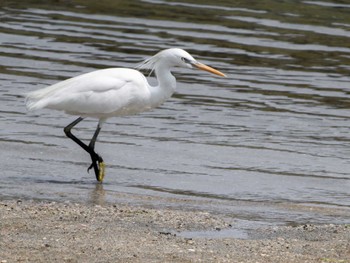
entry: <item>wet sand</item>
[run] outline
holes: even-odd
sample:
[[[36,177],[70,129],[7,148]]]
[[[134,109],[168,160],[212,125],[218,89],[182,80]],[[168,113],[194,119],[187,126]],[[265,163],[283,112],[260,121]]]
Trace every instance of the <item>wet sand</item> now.
[[[340,262],[350,262],[350,225],[309,225],[259,228],[246,239],[215,235],[211,237],[185,237],[182,233],[190,231],[212,231],[212,233],[229,230],[232,226],[224,215],[213,214],[207,211],[188,211],[171,208],[164,208],[156,209],[140,205],[114,204],[93,205],[67,202],[33,201],[15,200],[4,200],[0,202],[1,237],[0,262],[157,262]]]

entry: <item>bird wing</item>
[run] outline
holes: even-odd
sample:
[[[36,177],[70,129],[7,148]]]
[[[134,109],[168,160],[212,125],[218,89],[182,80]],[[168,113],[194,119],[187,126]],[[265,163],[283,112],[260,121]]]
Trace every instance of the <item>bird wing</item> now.
[[[144,76],[138,71],[132,69],[116,68],[100,70],[78,76],[58,83],[51,86],[28,94],[27,99],[27,105],[29,109],[49,108],[59,110],[63,110],[71,114],[94,116],[99,116],[105,114],[124,110],[134,103],[135,100],[145,100],[148,93],[147,82]]]

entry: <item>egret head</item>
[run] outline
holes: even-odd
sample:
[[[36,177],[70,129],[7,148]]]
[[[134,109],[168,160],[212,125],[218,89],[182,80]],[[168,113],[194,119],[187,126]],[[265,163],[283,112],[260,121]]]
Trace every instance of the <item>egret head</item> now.
[[[182,49],[178,48],[169,48],[171,49],[166,49],[159,52],[152,57],[144,61],[138,68],[148,68],[152,70],[151,72],[158,66],[165,66],[170,68],[174,67],[193,68],[193,67],[210,72],[211,73],[221,76],[227,76],[221,72],[201,63],[197,62],[189,53]]]
[[[173,67],[177,67],[192,68],[193,63],[197,63],[196,61],[189,53],[182,49],[178,48],[170,48],[172,49],[167,49],[162,51],[157,54],[163,61],[167,63],[171,66]]]

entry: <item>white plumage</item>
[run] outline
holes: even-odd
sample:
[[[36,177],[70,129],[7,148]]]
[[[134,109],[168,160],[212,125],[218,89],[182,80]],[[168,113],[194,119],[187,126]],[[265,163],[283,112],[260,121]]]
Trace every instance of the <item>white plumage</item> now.
[[[112,68],[99,70],[74,77],[42,89],[28,93],[26,99],[27,109],[34,110],[45,108],[64,111],[69,114],[81,116],[78,119],[66,127],[65,131],[67,135],[87,151],[91,155],[92,161],[90,168],[94,167],[97,180],[102,181],[104,174],[104,166],[102,158],[94,152],[94,145],[102,124],[106,118],[114,116],[120,116],[136,114],[156,107],[160,105],[174,93],[176,88],[176,78],[171,74],[170,69],[176,67],[192,68],[193,66],[220,76],[225,76],[224,74],[214,69],[196,61],[191,55],[182,49],[174,48],[161,51],[154,56],[144,61],[138,68],[146,68],[157,74],[158,86],[153,86],[149,85],[144,75],[139,70],[123,68]],[[93,117],[99,119],[99,124],[93,137],[88,146],[72,135],[70,130],[85,117]]]
[[[150,100],[152,87],[148,85],[145,77],[137,70],[121,68],[109,68],[88,73],[63,81],[43,89],[29,93],[27,97],[27,106],[29,110],[34,110],[44,108],[66,111],[66,113],[85,117],[108,118],[106,117],[134,114],[145,110],[150,107]]]

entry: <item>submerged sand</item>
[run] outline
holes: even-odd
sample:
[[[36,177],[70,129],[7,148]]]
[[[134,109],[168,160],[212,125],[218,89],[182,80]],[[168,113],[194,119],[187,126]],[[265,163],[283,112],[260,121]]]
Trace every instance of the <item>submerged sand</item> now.
[[[0,202],[0,262],[157,262],[340,262],[350,262],[350,225],[309,225],[274,227],[268,227],[259,229],[247,239],[216,235],[203,237],[187,237],[182,234],[191,231],[212,231],[212,233],[229,230],[232,226],[223,215],[213,214],[207,211],[184,211],[179,209],[167,208],[156,209],[143,206],[136,206],[125,204],[110,204],[98,205],[64,202],[6,200]]]

